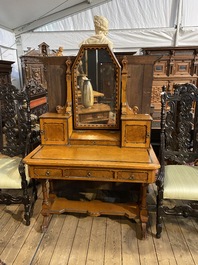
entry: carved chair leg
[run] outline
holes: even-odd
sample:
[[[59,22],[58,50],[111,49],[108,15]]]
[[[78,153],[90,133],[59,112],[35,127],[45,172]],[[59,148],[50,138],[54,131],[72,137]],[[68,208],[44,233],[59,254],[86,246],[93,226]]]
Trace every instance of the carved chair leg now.
[[[161,237],[162,229],[162,210],[163,212],[162,206],[163,202],[162,201],[163,191],[158,188],[157,202],[156,215],[156,238],[160,238]]]
[[[34,202],[38,199],[37,192],[37,188],[35,179],[32,179],[32,188],[33,186],[32,191],[32,196],[34,200]]]
[[[25,213],[24,215],[25,223],[28,227],[30,224],[30,219],[31,215],[30,210],[31,206],[30,208],[30,203],[27,203],[27,201],[24,205]]]
[[[33,182],[32,185],[33,186],[29,189],[32,189],[31,195],[29,195],[28,189],[27,184],[24,184],[23,187],[23,201],[25,213],[24,212],[24,217],[26,225],[29,226],[30,224],[30,219],[33,213],[33,210],[35,202],[37,199],[37,188],[35,182]]]
[[[27,186],[26,184],[23,184],[23,198],[24,210],[25,214],[24,212],[24,218],[27,226],[30,225],[30,200],[28,193]]]

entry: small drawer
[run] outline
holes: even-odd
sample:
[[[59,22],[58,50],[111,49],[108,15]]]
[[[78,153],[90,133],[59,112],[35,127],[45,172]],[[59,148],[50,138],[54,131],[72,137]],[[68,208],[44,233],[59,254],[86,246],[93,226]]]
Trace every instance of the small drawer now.
[[[99,180],[108,179],[113,179],[114,175],[114,172],[112,171],[104,170],[80,169],[65,169],[63,173],[63,176],[69,178],[85,178],[90,179],[88,178],[95,179],[101,179]]]
[[[119,171],[117,174],[117,178],[120,179],[124,180],[139,181],[141,182],[142,181],[144,182],[148,180],[148,174],[145,172],[139,172],[123,171]]]
[[[53,178],[57,178],[62,177],[62,171],[61,169],[57,169],[41,168],[35,168],[34,171],[34,177],[37,178],[37,177],[44,178],[42,177],[48,178],[52,177]]]

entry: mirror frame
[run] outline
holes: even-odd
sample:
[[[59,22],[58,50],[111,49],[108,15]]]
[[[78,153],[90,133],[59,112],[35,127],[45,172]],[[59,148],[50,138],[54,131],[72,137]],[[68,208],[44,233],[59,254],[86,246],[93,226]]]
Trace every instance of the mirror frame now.
[[[116,129],[120,129],[120,105],[121,83],[121,67],[117,59],[111,49],[109,48],[108,44],[83,44],[80,48],[75,60],[72,66],[72,90],[73,98],[72,102],[73,116],[73,121],[74,129]],[[77,78],[78,74],[78,68],[86,51],[89,50],[102,50],[100,49],[106,50],[110,57],[115,68],[115,76],[114,74],[115,80],[115,114],[116,112],[115,124],[85,123],[80,123],[79,121],[78,106],[78,82]]]

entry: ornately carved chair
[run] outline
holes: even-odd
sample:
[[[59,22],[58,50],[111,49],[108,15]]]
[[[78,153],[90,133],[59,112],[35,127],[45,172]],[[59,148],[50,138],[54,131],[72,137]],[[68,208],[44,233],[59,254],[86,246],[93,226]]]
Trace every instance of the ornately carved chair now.
[[[30,182],[27,169],[23,163],[22,158],[37,145],[39,144],[39,131],[34,130],[31,120],[29,94],[30,86],[27,86],[24,91],[20,91],[14,86],[10,84],[0,85],[0,131],[1,135],[0,173],[0,203],[8,205],[13,204],[23,204],[25,211],[24,217],[26,225],[29,225],[34,203],[37,198],[37,189],[34,181]],[[12,190],[19,190],[18,194],[14,196]]]
[[[187,217],[190,216],[198,216],[198,165],[196,165],[196,161],[198,158],[198,88],[192,84],[175,85],[173,95],[168,94],[163,86],[163,91],[161,95],[161,101],[162,105],[161,110],[161,132],[160,159],[161,168],[158,175],[156,183],[158,188],[157,201],[157,218],[156,220],[157,238],[160,238],[162,230],[162,216],[174,215]],[[171,206],[166,205],[164,201],[168,199],[175,204]]]

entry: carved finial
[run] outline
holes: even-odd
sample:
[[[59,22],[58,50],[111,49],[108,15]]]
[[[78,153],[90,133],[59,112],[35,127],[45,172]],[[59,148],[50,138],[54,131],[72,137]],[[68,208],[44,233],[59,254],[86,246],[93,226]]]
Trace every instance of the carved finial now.
[[[122,60],[122,64],[123,68],[122,69],[122,73],[127,73],[128,71],[128,66],[127,68],[128,64],[128,61],[126,56],[124,56]]]
[[[66,112],[66,107],[64,106],[57,105],[56,108],[57,113],[60,114],[65,114]]]
[[[66,63],[67,68],[66,73],[69,74],[71,73],[71,65],[72,63],[70,58],[68,58],[65,63]]]
[[[133,108],[133,112],[134,114],[138,114],[139,110],[138,106],[134,106]]]
[[[71,84],[71,68],[72,62],[70,58],[68,58],[65,63],[66,63],[66,75],[67,91],[67,97],[65,105],[66,107],[66,113],[71,113],[72,111],[72,99]]]
[[[63,47],[61,45],[58,49],[57,53],[56,51],[56,56],[63,56]]]

